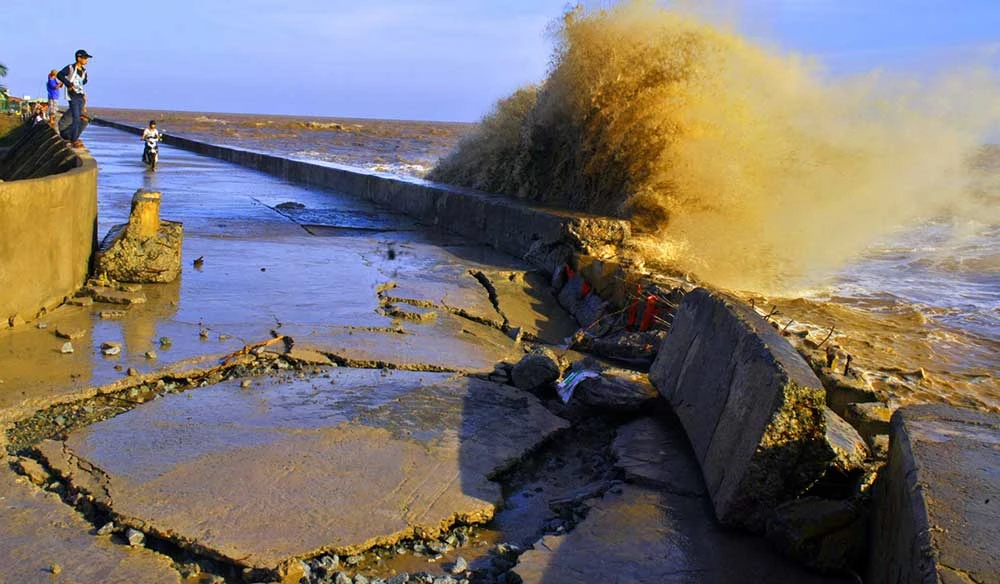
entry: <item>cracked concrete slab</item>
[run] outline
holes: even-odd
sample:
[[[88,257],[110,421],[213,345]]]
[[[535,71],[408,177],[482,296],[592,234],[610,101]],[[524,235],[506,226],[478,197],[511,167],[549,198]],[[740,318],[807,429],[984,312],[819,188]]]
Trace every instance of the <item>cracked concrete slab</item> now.
[[[579,326],[574,318],[557,302],[548,279],[539,272],[515,270],[500,271],[492,270],[482,270],[483,275],[489,279],[496,292],[499,311],[505,316],[511,327],[519,327],[528,336],[553,345],[561,345],[578,330]]]
[[[716,524],[707,499],[682,496],[641,487],[624,486],[619,493],[609,492],[595,502],[588,515],[573,531],[563,536],[546,536],[521,556],[515,569],[525,584],[573,584],[590,581],[611,581],[621,584],[678,584],[786,582],[809,583],[850,581],[822,577],[808,572],[770,550],[765,542],[750,535],[728,531]]]
[[[403,323],[404,334],[382,330],[332,328],[301,334],[293,327],[289,329],[296,341],[296,347],[306,348],[328,354],[357,366],[377,367],[388,366],[392,368],[415,370],[441,370],[467,372],[492,370],[498,361],[513,359],[523,354],[523,350],[508,337],[498,330],[445,313],[434,319],[423,323]]]
[[[569,424],[548,412],[535,397],[512,388],[471,378],[449,379],[440,374],[340,369],[330,370],[330,379],[271,379],[242,390],[236,381],[165,397],[70,435],[65,442],[45,441],[38,448],[50,466],[109,507],[126,524],[238,565],[274,570],[287,561],[324,552],[351,553],[416,534],[434,535],[455,521],[486,521],[501,501],[500,487],[487,479]]]
[[[649,417],[636,420],[620,427],[611,448],[617,459],[617,466],[623,470],[627,480],[680,495],[704,496],[706,492],[701,470],[679,421],[675,419],[669,421]]]
[[[31,485],[26,478],[18,477],[4,464],[0,471],[0,551],[0,583],[17,584],[61,584],[78,583],[133,584],[137,582],[152,584],[179,584],[181,580],[170,559],[142,548],[133,548],[113,541],[108,537],[90,535],[91,526],[54,494]]]

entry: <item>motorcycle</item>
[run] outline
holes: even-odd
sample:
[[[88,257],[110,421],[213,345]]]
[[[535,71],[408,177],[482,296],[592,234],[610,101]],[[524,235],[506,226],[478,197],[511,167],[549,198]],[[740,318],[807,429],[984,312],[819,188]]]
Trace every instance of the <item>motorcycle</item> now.
[[[162,134],[158,134],[154,136],[148,136],[144,138],[145,145],[142,157],[143,162],[148,165],[151,171],[155,171],[158,161],[158,144],[161,139],[162,141]]]

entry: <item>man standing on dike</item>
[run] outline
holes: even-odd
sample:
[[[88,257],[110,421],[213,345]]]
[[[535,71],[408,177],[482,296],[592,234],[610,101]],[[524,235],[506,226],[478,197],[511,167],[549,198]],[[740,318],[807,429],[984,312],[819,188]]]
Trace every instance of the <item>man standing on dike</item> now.
[[[82,131],[82,124],[81,119],[86,106],[86,96],[83,86],[88,82],[86,68],[86,64],[92,55],[81,49],[75,52],[75,63],[68,65],[61,70],[57,76],[66,88],[69,100],[69,113],[73,119],[68,129],[67,139],[74,148],[83,148],[83,143],[79,138]]]

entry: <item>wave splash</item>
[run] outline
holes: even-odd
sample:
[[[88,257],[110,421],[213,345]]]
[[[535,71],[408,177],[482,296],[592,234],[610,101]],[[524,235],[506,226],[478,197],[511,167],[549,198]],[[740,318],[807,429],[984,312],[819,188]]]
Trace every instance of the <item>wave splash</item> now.
[[[871,243],[899,227],[948,213],[990,224],[999,224],[997,188],[973,188],[969,161],[1000,123],[1000,84],[990,67],[967,66],[925,83],[875,74],[831,81],[815,62],[758,46],[735,33],[688,14],[638,0],[600,9],[573,9],[553,28],[557,46],[549,76],[542,85],[523,88],[496,105],[476,131],[435,167],[429,178],[581,210],[630,217],[642,233],[643,253],[720,287],[773,293],[801,287],[847,262]]]

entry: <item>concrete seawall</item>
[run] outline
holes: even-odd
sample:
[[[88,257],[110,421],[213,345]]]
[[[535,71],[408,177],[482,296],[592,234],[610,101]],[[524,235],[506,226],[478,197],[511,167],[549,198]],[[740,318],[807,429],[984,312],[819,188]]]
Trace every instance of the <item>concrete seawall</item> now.
[[[950,550],[942,538],[914,547],[885,536],[921,531],[928,522],[913,514],[922,508],[884,488],[872,493],[869,483],[885,460],[873,454],[857,431],[831,409],[839,404],[815,374],[818,370],[769,321],[741,302],[706,289],[685,293],[689,283],[660,280],[636,272],[613,252],[629,238],[628,222],[527,206],[519,201],[446,185],[213,145],[169,135],[165,143],[292,181],[328,189],[371,201],[524,259],[551,274],[566,262],[570,268],[552,278],[562,304],[586,330],[603,318],[643,322],[649,309],[652,322],[670,322],[669,331],[624,331],[622,344],[637,344],[652,363],[650,377],[679,420],[692,444],[717,519],[761,533],[783,550],[819,570],[861,569],[869,542],[877,549],[868,568],[874,575],[889,574],[888,582],[902,574],[929,572],[924,559],[932,544]],[[987,476],[944,504],[960,510],[971,501],[995,501],[996,481]],[[949,571],[988,575],[982,581],[995,581],[995,565],[978,560],[995,556],[994,543],[973,559],[961,555]],[[888,476],[920,465],[907,460],[902,423],[895,424]],[[925,473],[928,483],[939,483],[943,473],[974,475],[966,461],[940,456],[941,473]],[[879,510],[877,531],[866,538],[867,513],[873,506]],[[139,128],[97,119],[96,123],[139,135]],[[997,443],[995,423],[982,440],[992,446]],[[939,516],[949,517],[951,509],[930,509]],[[605,356],[622,357],[615,344]],[[896,479],[895,491],[911,486]],[[645,301],[645,308],[636,306],[636,296]],[[592,353],[604,339],[595,339]]]
[[[326,188],[384,205],[412,216],[424,223],[441,227],[523,259],[550,272],[577,254],[591,254],[607,247],[618,247],[630,237],[630,229],[627,221],[545,208],[531,207],[519,201],[486,193],[418,179],[402,177],[320,162],[293,160],[279,156],[210,144],[182,137],[168,135],[163,139],[166,144],[256,170],[294,182]],[[103,119],[93,119],[94,123],[141,135],[142,129]]]
[[[33,318],[44,308],[50,308],[75,291],[85,282],[96,245],[97,225],[97,164],[87,152],[78,150],[73,155],[76,159],[75,167],[67,171],[36,178],[0,181],[0,307],[0,324],[5,326]],[[43,165],[54,158],[51,149],[34,146],[38,165]],[[47,125],[44,130],[61,142]],[[19,168],[31,163],[19,160]],[[9,154],[15,155],[16,145]]]

